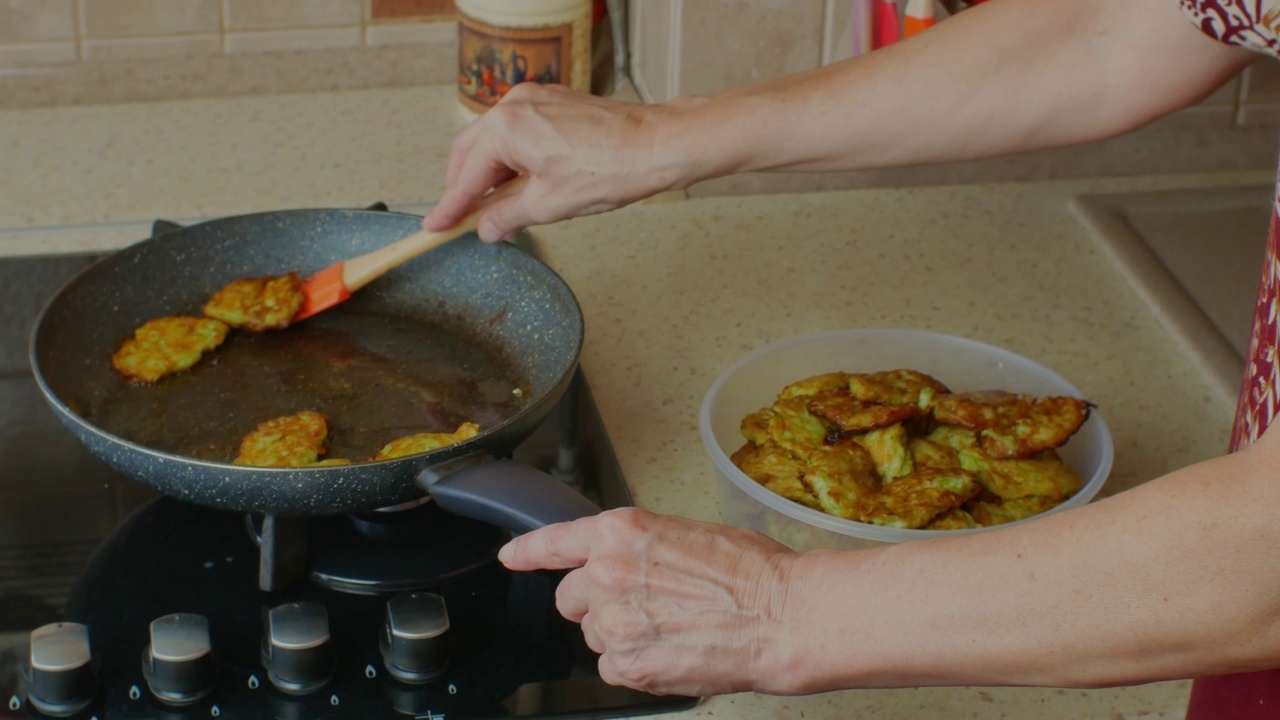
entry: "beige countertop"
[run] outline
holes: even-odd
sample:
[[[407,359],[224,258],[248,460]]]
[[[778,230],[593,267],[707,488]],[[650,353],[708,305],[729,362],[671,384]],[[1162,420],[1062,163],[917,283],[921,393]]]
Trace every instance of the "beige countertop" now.
[[[587,334],[582,362],[633,495],[640,506],[702,519],[719,519],[714,472],[697,433],[696,414],[703,395],[719,373],[747,352],[789,335],[849,327],[908,327],[961,335],[1019,352],[1060,372],[1098,403],[1115,435],[1116,466],[1103,494],[1111,494],[1224,449],[1234,400],[1193,361],[1188,340],[1160,321],[1072,210],[1072,199],[1084,194],[1259,184],[1271,174],[1238,174],[717,198],[644,205],[534,231],[544,256],[570,283],[586,312]],[[377,200],[416,210],[439,194],[449,137],[461,126],[447,87],[0,111],[0,255],[111,249],[142,238],[151,218],[191,219],[286,207],[359,206]],[[772,698],[747,694],[710,699],[684,716],[847,718],[1094,718],[1181,717],[1187,683],[1089,691],[1046,689],[939,689],[845,692],[806,698]]]

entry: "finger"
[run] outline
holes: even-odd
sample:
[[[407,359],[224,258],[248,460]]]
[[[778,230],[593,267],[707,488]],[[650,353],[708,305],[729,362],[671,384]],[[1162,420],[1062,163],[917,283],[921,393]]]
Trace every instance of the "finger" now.
[[[606,650],[605,644],[599,633],[597,625],[591,613],[587,613],[581,620],[581,626],[585,642],[590,649],[598,654],[604,654]]]
[[[531,184],[521,191],[504,198],[492,202],[479,219],[478,232],[483,240],[494,241],[508,238],[517,232],[531,226],[545,224],[572,217],[575,213],[570,209],[548,199],[547,193],[540,191],[545,182],[538,184],[531,180]]]
[[[479,218],[477,229],[479,237],[486,242],[494,242],[506,239],[525,228],[531,224],[519,210],[520,200],[517,196],[494,202]]]
[[[494,187],[508,180],[516,174],[516,170],[510,167],[489,148],[489,143],[479,143],[464,159],[455,181],[450,184],[423,226],[432,231],[441,231],[453,226],[471,211],[478,200]]]
[[[583,571],[576,570],[567,574],[558,585],[555,593],[557,609],[565,619],[575,622],[581,623],[589,612],[589,601],[586,593],[587,589],[587,583]]]
[[[455,138],[451,145],[445,184],[445,192],[435,206],[422,221],[424,229],[437,232],[449,228],[462,218],[478,198],[457,193],[458,179],[463,167],[481,136],[482,124],[479,120],[472,123]]]
[[[609,685],[626,687],[653,694],[665,694],[656,692],[635,682],[631,682],[618,670],[618,653],[612,653],[604,652],[600,657],[597,664],[599,677]]]
[[[450,187],[456,184],[465,161],[469,157],[477,142],[484,132],[484,124],[481,119],[471,123],[455,137],[451,144],[450,153],[446,177],[446,187]]]
[[[517,537],[508,543],[499,551],[498,558],[507,568],[517,571],[525,571],[539,569],[570,569],[580,567],[587,561],[591,545],[590,541],[595,529],[599,516],[593,516],[569,522],[553,524]]]

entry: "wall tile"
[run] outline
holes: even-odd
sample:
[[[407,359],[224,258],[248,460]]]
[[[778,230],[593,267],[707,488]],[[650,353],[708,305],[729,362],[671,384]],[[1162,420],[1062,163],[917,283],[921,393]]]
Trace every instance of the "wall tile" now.
[[[1221,107],[1226,106],[1233,107],[1237,104],[1241,90],[1242,81],[1241,76],[1237,76],[1226,83],[1199,104],[1206,107]]]
[[[110,59],[214,55],[222,52],[222,36],[217,34],[146,38],[102,40],[89,40],[84,43],[84,57],[89,60]]]
[[[353,25],[361,23],[363,12],[363,0],[225,0],[228,30],[252,30]]]
[[[673,77],[676,58],[672,45],[675,19],[679,0],[643,0],[629,3],[629,36],[631,71],[633,81],[641,98],[647,102],[664,102],[674,97],[676,91]]]
[[[0,44],[0,69],[31,68],[75,63],[79,57],[76,42],[25,44],[16,45]]]
[[[85,37],[91,39],[151,36],[197,33],[218,33],[221,28],[221,9],[219,0],[83,0]]]
[[[375,20],[393,18],[452,16],[456,11],[454,0],[370,0],[370,18]]]
[[[1237,117],[1237,124],[1242,126],[1257,125],[1273,125],[1280,124],[1280,103],[1266,104],[1256,104],[1241,105]]]
[[[828,64],[851,57],[852,44],[851,37],[851,12],[856,0],[825,0],[822,54],[822,64]]]
[[[824,5],[823,0],[735,0],[712,3],[698,0],[687,0],[681,3],[679,61],[677,94],[701,94],[739,87],[784,75],[811,69],[820,65],[823,33]]]
[[[1219,127],[1225,129],[1232,127],[1235,123],[1236,115],[1236,109],[1233,105],[1201,105],[1192,107],[1176,112],[1157,121],[1155,125],[1166,128],[1175,127]]]
[[[385,23],[370,25],[365,28],[365,44],[371,46],[423,44],[456,43],[458,35],[457,23],[449,21],[439,22],[409,22]]]
[[[15,43],[30,44],[46,41],[76,39],[76,10],[74,0],[0,0],[0,43]]]
[[[225,40],[225,50],[232,53],[285,51],[325,49],[355,47],[361,45],[362,35],[360,26],[351,27],[292,30],[227,33]]]
[[[1241,103],[1261,103],[1280,102],[1280,65],[1270,58],[1264,58],[1256,62],[1244,71],[1242,78],[1243,88],[1241,95]]]

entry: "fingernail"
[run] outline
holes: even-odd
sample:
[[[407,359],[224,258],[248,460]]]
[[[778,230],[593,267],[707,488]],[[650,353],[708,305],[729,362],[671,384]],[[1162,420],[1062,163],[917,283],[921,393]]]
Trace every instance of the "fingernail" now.
[[[486,242],[494,242],[501,239],[499,230],[490,221],[482,219],[478,225],[477,231],[481,239]]]
[[[506,565],[511,560],[513,553],[511,543],[508,543],[500,549],[497,556],[499,561]]]

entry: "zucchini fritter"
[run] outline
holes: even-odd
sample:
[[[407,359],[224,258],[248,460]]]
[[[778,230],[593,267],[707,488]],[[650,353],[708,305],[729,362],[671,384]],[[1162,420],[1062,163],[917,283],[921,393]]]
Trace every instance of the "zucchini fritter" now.
[[[849,375],[848,388],[852,397],[862,402],[883,405],[913,405],[924,409],[928,409],[934,396],[951,392],[945,385],[928,375],[910,369],[900,369],[891,371],[868,374]]]
[[[889,427],[875,430],[854,438],[856,442],[867,450],[875,463],[876,470],[883,482],[887,483],[914,471],[913,457],[908,447],[908,439],[906,431],[900,423]]]
[[[894,425],[925,414],[922,409],[914,405],[882,405],[863,402],[855,399],[845,390],[823,391],[811,398],[807,407],[811,413],[826,420],[844,433],[864,432]]]
[[[300,467],[316,465],[326,446],[328,434],[328,424],[325,416],[313,411],[305,411],[294,415],[279,417],[264,422],[243,438],[234,464],[261,467]],[[341,464],[335,461],[325,461],[325,464]]]
[[[468,422],[460,425],[454,433],[422,433],[397,439],[384,446],[372,460],[377,461],[398,458],[433,451],[472,438],[479,434],[480,430],[479,425]]]
[[[112,357],[112,364],[119,373],[133,380],[152,383],[166,375],[188,369],[197,363],[204,353],[214,349],[224,341],[229,329],[226,324],[214,319],[176,316],[158,318],[149,321],[135,331],[133,337],[126,339]]]
[[[777,401],[772,407],[768,433],[770,439],[798,457],[803,458],[807,456],[811,449],[823,443],[827,433],[827,428],[818,417],[808,411],[806,397],[796,397]]]
[[[879,525],[903,528],[921,528],[937,516],[957,508],[976,495],[980,488],[970,473],[962,470],[923,470],[886,483],[877,499],[879,507],[862,521]]]
[[[254,331],[281,329],[287,327],[304,302],[301,284],[296,272],[282,276],[249,278],[233,281],[213,295],[202,308],[206,316],[220,320],[233,327]]]
[[[975,475],[982,486],[991,493],[1005,500],[1036,496],[1054,500],[1061,500],[1075,494],[1081,488],[1081,481],[1071,469],[1064,464],[1052,450],[1031,458],[1019,459],[1000,459],[990,458],[974,451],[960,451],[959,456],[962,467]]]
[[[931,530],[961,530],[981,527],[967,511],[958,508],[942,514],[933,519],[925,528]]]
[[[1025,458],[1064,444],[1087,420],[1091,406],[1087,401],[1066,397],[1047,397],[1038,400],[1032,397],[1001,392],[980,392],[941,396],[934,402],[934,417],[940,422],[979,431],[983,450],[993,458]]]
[[[813,491],[822,510],[835,516],[861,521],[875,508],[877,495],[880,489],[880,480],[876,475],[874,462],[869,452],[858,444],[847,440],[816,448],[809,456],[803,482]]]
[[[799,397],[810,397],[822,393],[837,390],[847,390],[849,374],[842,371],[815,376],[792,383],[785,387],[778,395],[777,400],[784,400]]]
[[[1034,516],[1056,507],[1060,502],[1042,497],[1026,497],[1000,502],[984,501],[973,503],[969,510],[974,520],[983,526],[990,526],[1008,523]]]
[[[802,481],[806,466],[805,462],[796,458],[775,443],[767,442],[760,445],[749,442],[732,455],[731,460],[747,475],[770,491],[790,500],[815,509],[822,509],[815,495]]]

